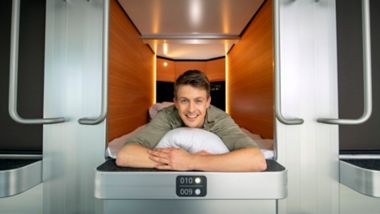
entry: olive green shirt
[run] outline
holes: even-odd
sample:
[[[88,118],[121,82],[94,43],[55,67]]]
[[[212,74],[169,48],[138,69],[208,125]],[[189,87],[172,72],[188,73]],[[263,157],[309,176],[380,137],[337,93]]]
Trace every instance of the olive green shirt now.
[[[211,105],[206,112],[206,118],[203,127],[204,130],[209,131],[219,136],[230,151],[248,147],[257,147],[256,142],[245,134],[227,113]],[[181,119],[175,106],[173,105],[159,111],[149,124],[134,136],[128,139],[126,143],[137,143],[149,148],[154,148],[168,131],[181,127],[185,127],[185,125]]]

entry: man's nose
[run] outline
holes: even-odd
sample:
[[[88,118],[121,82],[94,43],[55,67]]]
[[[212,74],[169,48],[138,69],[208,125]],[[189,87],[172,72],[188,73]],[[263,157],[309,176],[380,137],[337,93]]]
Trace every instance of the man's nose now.
[[[189,110],[190,112],[194,112],[195,110],[195,103],[194,102],[190,102],[189,105]]]

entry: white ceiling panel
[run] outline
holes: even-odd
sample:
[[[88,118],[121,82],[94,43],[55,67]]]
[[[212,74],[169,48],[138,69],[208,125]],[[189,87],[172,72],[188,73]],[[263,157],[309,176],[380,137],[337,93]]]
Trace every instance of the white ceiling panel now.
[[[222,39],[214,40],[190,39],[184,40],[180,40],[176,39],[174,40],[143,40],[148,44],[149,44],[158,56],[174,59],[209,59],[218,57],[223,56],[229,51],[233,44],[237,44],[238,40],[220,40]]]
[[[156,38],[146,42],[157,52],[157,55],[175,59],[204,59],[224,56],[226,52],[226,46],[230,47],[236,40],[228,42],[220,38],[221,42],[215,42],[215,38],[224,37],[239,36],[245,27],[260,7],[264,0],[119,0],[120,4],[138,29],[144,38]],[[176,36],[193,38],[205,37],[199,41],[203,44],[190,44],[176,41]],[[162,51],[164,42],[152,42],[164,39],[169,51],[165,55]]]

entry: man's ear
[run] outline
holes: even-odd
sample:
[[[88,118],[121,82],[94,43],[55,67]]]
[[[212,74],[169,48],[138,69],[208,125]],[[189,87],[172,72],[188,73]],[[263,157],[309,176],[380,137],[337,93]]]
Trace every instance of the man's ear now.
[[[177,107],[178,103],[177,100],[174,96],[173,100],[175,107],[178,108],[178,105]]]
[[[209,96],[207,102],[207,108],[209,108],[211,103],[211,96]]]

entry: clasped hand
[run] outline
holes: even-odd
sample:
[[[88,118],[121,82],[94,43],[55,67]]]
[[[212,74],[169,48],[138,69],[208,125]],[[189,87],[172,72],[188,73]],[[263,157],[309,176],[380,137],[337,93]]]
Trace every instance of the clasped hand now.
[[[195,168],[193,164],[193,161],[197,154],[198,155],[207,155],[208,153],[204,151],[197,153],[192,154],[180,148],[159,148],[161,149],[148,150],[149,156],[149,158],[153,161],[157,163],[155,167],[155,168],[165,170],[177,170],[181,171],[190,170],[194,170]]]

